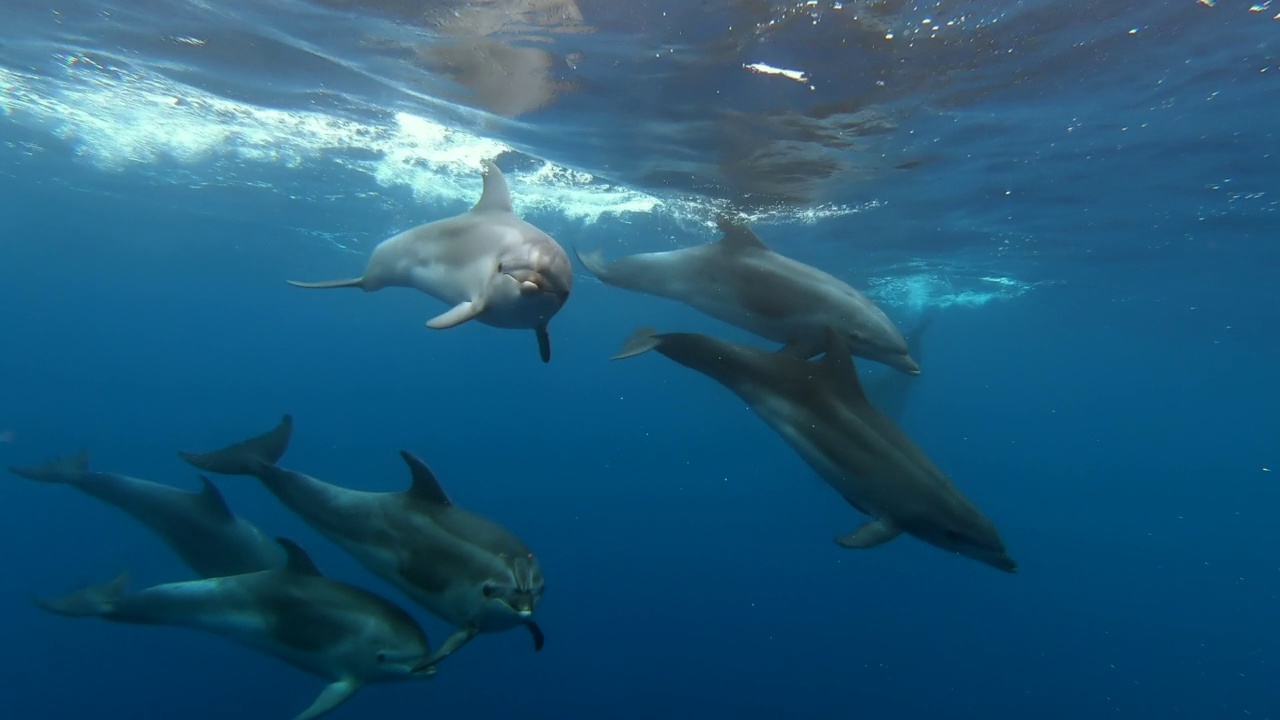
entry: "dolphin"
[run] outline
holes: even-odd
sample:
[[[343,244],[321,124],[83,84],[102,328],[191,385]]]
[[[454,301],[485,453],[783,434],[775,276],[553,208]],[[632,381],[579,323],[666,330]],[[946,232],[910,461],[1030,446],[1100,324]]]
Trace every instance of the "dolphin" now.
[[[170,549],[199,577],[222,577],[278,567],[286,557],[278,544],[256,526],[233,514],[217,487],[201,475],[202,490],[192,492],[153,482],[114,473],[88,471],[88,452],[81,452],[37,466],[8,468],[12,474],[46,483],[67,484],[88,495],[105,502],[127,513],[161,538]]]
[[[469,212],[410,228],[376,245],[361,277],[323,282],[286,281],[295,286],[316,289],[355,287],[371,293],[386,287],[409,287],[451,305],[450,309],[425,323],[432,329],[450,328],[472,319],[494,327],[534,329],[543,363],[549,362],[551,351],[547,325],[569,298],[574,273],[565,251],[553,238],[514,214],[508,186],[501,171],[490,161],[484,161],[483,194]]]
[[[825,326],[832,326],[847,337],[855,354],[883,363],[912,376],[920,373],[919,364],[910,356],[904,336],[874,302],[834,276],[771,251],[749,227],[721,216],[717,223],[724,236],[718,242],[677,250],[633,255],[605,264],[600,252],[575,253],[581,263],[605,284],[682,302],[708,315],[762,337],[785,344],[783,350],[800,358],[811,358],[822,351]]]
[[[292,432],[292,417],[286,414],[275,428],[262,435],[206,454],[178,453],[188,464],[218,474],[255,476],[284,504],[372,572],[457,629],[426,664],[434,665],[483,632],[497,632],[523,625],[531,633],[536,651],[542,648],[545,636],[532,615],[545,587],[539,561],[523,542],[504,527],[453,504],[430,469],[420,459],[405,450],[400,453],[409,468],[413,485],[403,492],[369,492],[346,489],[275,465],[287,448]]]
[[[684,333],[660,334],[647,327],[635,332],[614,359],[622,359],[653,350],[720,383],[740,397],[855,509],[873,519],[854,532],[835,540],[843,548],[872,548],[905,532],[946,551],[963,555],[1010,573],[1018,570],[995,527],[892,421],[870,404],[861,386],[844,332],[827,327],[826,353],[820,361],[809,361],[696,334]]]
[[[212,633],[278,658],[291,665],[332,681],[309,707],[294,720],[313,720],[343,703],[369,682],[406,680],[434,676],[434,668],[427,671],[417,669],[430,653],[428,638],[409,613],[381,597],[357,587],[323,576],[303,549],[287,538],[278,538],[288,557],[281,568],[224,577],[163,584],[126,594],[128,575],[122,574],[107,584],[83,588],[59,599],[35,599],[38,607],[53,614],[74,617],[97,617],[125,624],[180,626]]]

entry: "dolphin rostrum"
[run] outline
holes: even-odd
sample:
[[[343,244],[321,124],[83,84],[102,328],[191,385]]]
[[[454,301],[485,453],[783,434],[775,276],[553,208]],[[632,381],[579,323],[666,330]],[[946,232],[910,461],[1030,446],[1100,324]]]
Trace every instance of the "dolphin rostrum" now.
[[[783,351],[801,358],[810,358],[822,352],[825,327],[834,327],[846,336],[854,353],[915,376],[921,369],[909,354],[905,338],[883,311],[869,298],[832,275],[772,251],[749,227],[722,216],[717,220],[724,237],[717,242],[677,250],[633,255],[605,264],[601,253],[575,253],[584,266],[605,284],[681,302],[708,315],[762,337],[785,344]]]
[[[411,228],[381,242],[374,250],[360,278],[310,283],[289,280],[290,285],[317,289],[355,287],[371,293],[386,287],[410,287],[451,305],[450,309],[426,323],[432,329],[450,328],[472,319],[494,327],[534,329],[543,362],[549,362],[551,350],[547,324],[569,298],[574,273],[565,251],[553,238],[514,214],[508,186],[501,171],[490,161],[485,160],[482,197],[468,212]]]
[[[854,532],[835,540],[843,548],[870,548],[889,541],[905,532],[949,552],[960,554],[1008,572],[1016,572],[1017,565],[1007,553],[997,529],[890,419],[871,405],[861,387],[844,333],[828,327],[825,354],[820,361],[807,361],[780,353],[772,353],[698,334],[683,333],[659,334],[645,327],[634,334],[614,359],[630,357],[652,350],[712,378],[738,395],[853,507],[873,519]]]
[[[157,585],[134,593],[126,593],[127,573],[106,584],[84,588],[58,599],[36,599],[36,605],[51,613],[75,617],[95,617],[126,624],[179,626],[211,633],[276,657],[293,666],[332,681],[309,707],[294,720],[313,720],[351,698],[365,683],[431,677],[435,669],[419,669],[430,653],[428,640],[420,626],[407,612],[378,595],[322,575],[306,553],[291,540],[280,538],[288,559],[280,568],[231,576]]]
[[[88,471],[88,452],[82,452],[37,466],[8,468],[12,474],[36,481],[69,485],[86,494],[114,506],[131,516],[161,538],[170,549],[193,571],[201,577],[221,577],[277,567],[286,559],[281,547],[256,526],[233,514],[217,487],[201,475],[202,490],[192,492],[153,482],[114,473]]]
[[[402,492],[367,492],[343,488],[275,465],[286,449],[292,433],[292,417],[286,414],[274,430],[229,447],[204,454],[178,453],[185,461],[206,471],[221,474],[255,476],[288,508],[355,558],[363,565],[458,630],[444,641],[428,665],[440,661],[482,632],[498,632],[522,625],[530,631],[537,651],[543,646],[544,636],[532,615],[545,587],[539,561],[523,542],[506,528],[454,505],[426,465],[414,455],[400,451],[411,472],[412,487]]]

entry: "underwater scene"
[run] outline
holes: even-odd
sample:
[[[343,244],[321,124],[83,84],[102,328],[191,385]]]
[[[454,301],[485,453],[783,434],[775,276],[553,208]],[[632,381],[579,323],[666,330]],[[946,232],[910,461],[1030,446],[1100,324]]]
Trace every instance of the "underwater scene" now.
[[[1280,377],[1280,3],[1219,0],[956,0],[469,0],[8,0],[0,29],[0,501],[0,630],[5,638],[0,716],[23,720],[75,718],[767,718],[1280,720]]]

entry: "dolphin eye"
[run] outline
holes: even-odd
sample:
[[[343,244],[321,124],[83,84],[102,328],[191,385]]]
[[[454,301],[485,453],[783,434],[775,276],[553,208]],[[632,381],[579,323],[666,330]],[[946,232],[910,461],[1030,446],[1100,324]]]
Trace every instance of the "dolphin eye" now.
[[[381,664],[386,662],[386,652],[378,652],[375,657],[377,663]]]
[[[495,586],[491,584],[485,584],[482,589],[483,595],[487,598],[492,598],[496,594],[497,590]]]

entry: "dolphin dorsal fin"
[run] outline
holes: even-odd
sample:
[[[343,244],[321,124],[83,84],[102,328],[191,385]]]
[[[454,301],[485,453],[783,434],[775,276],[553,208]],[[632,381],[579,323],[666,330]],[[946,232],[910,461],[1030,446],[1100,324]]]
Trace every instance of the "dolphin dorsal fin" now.
[[[854,364],[848,340],[832,327],[828,326],[825,329],[825,353],[820,362],[830,380],[849,398],[865,404],[870,404],[865,394]]]
[[[756,250],[768,250],[764,242],[747,226],[726,216],[720,216],[717,220],[717,226],[724,234],[719,243],[722,248],[733,251]]]
[[[437,505],[451,505],[451,501],[445,493],[435,475],[422,460],[407,451],[402,450],[400,454],[410,469],[412,481],[412,485],[407,494],[417,499]]]
[[[235,518],[220,490],[205,475],[199,475],[202,486],[198,496],[198,501],[210,515],[228,522]]]
[[[319,576],[323,575],[309,555],[301,546],[291,539],[277,536],[276,541],[286,551],[286,561],[284,565],[285,570],[302,575]]]
[[[481,197],[470,212],[513,212],[512,202],[508,186],[502,173],[492,161],[486,159],[483,164],[483,188]]]

